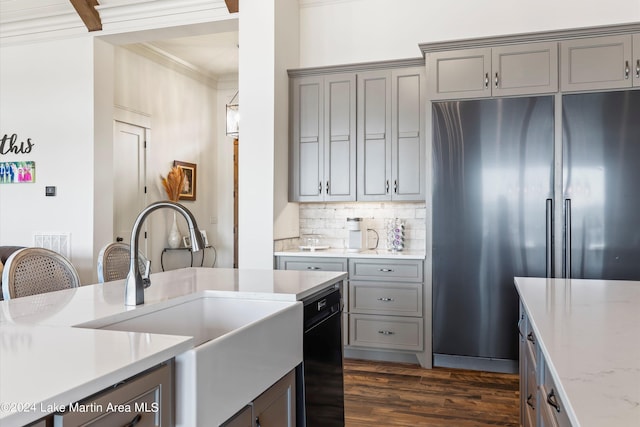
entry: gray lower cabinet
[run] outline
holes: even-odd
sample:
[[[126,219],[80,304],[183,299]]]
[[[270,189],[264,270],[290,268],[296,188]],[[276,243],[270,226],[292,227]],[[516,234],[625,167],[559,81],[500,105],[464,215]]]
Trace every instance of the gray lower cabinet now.
[[[134,425],[138,427],[168,427],[174,425],[173,412],[174,401],[173,396],[173,361],[160,366],[116,385],[111,388],[79,402],[70,405],[66,413],[54,414],[54,427],[80,426],[103,427],[117,426]]]
[[[629,88],[633,86],[640,86],[640,34],[630,35],[626,35],[595,37],[564,41],[560,43],[561,49],[561,91],[569,91],[600,90],[622,88]]]
[[[246,406],[229,420],[222,425],[224,427],[295,427],[296,420],[295,381],[295,371],[291,371],[275,384],[259,396],[252,402]]]
[[[290,200],[302,202],[335,201],[356,201],[356,73],[343,73],[334,75],[297,77],[291,80],[291,118],[292,134],[290,151],[291,155]]]
[[[537,426],[538,411],[538,397],[537,392],[538,388],[537,373],[537,341],[534,333],[531,328],[527,317],[522,306],[520,308],[520,322],[519,327],[520,335],[520,350],[519,355],[520,367],[521,425],[524,427],[533,427]]]
[[[281,256],[277,258],[276,264],[278,269],[283,270],[312,271],[328,271],[347,272],[347,258],[331,257],[317,257]]]
[[[425,201],[425,155],[426,144],[424,122],[425,86],[425,74],[424,67],[411,67],[399,69],[363,72],[358,74],[357,167],[357,201]]]
[[[418,352],[424,349],[423,313],[423,262],[418,260],[362,259],[349,259],[348,312],[349,328],[348,344],[355,348],[394,350]]]
[[[424,281],[423,260],[403,260],[383,258],[350,258],[307,256],[278,256],[276,261],[277,269],[298,270],[348,271],[349,277],[343,290],[343,341],[345,346],[357,349],[411,352],[421,352],[424,348],[423,292]]]
[[[558,393],[556,384],[551,374],[546,360],[543,355],[528,317],[521,303],[520,310],[520,320],[519,329],[521,334],[520,349],[521,426],[526,427],[571,427],[564,403]]]
[[[506,46],[456,50],[430,53],[427,59],[427,67],[430,74],[428,86],[428,98],[433,100],[488,97],[493,96],[507,96],[527,94],[552,93],[558,91],[558,63],[556,42],[540,42]]]

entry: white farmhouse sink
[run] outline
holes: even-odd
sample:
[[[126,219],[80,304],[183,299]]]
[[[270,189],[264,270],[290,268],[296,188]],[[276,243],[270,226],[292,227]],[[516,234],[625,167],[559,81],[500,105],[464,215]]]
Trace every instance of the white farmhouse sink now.
[[[114,323],[103,323],[97,328],[121,331],[193,336],[195,340],[194,348],[176,357],[176,425],[183,426],[219,425],[251,401],[302,361],[302,303],[292,302],[203,297]],[[91,327],[95,328],[97,324],[93,321]]]

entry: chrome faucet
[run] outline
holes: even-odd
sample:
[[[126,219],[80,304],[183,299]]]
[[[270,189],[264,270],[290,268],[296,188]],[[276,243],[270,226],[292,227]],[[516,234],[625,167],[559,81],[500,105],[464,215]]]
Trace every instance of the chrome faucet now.
[[[151,204],[141,211],[135,221],[132,229],[130,247],[130,269],[125,284],[125,306],[132,306],[144,304],[144,288],[150,286],[150,279],[143,279],[140,270],[138,258],[138,242],[141,225],[149,214],[154,211],[163,208],[169,208],[178,211],[185,218],[188,223],[191,241],[191,251],[195,252],[203,249],[205,245],[200,231],[193,215],[188,209],[179,203],[168,201],[159,201]],[[145,280],[147,285],[145,287]]]

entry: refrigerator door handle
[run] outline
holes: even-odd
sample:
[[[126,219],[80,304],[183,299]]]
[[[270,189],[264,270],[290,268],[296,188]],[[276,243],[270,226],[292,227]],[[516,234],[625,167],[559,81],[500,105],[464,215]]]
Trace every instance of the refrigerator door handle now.
[[[565,278],[571,278],[571,199],[565,199],[564,203],[565,205],[565,268]]]
[[[553,278],[553,200],[549,198],[550,199],[546,199],[546,278]]]

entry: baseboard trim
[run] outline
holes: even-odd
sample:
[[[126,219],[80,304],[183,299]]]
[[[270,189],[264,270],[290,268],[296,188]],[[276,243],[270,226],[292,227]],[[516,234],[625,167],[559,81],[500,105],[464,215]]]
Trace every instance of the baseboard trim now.
[[[454,368],[503,373],[519,373],[519,364],[518,360],[488,358],[440,354],[433,353],[433,367],[439,367]]]

